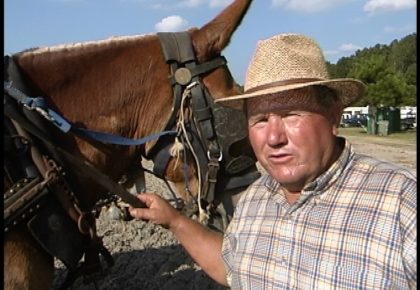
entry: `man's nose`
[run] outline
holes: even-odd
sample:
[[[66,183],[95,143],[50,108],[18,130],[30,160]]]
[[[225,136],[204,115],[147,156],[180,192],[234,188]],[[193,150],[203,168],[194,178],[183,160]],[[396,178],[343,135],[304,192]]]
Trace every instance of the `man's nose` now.
[[[268,122],[268,139],[267,141],[270,146],[276,146],[283,145],[287,143],[287,139],[285,123],[284,122],[280,116],[270,116]]]

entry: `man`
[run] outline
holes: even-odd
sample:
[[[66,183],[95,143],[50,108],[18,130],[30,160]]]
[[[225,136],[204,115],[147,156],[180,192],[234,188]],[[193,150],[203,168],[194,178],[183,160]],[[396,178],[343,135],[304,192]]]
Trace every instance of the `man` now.
[[[171,230],[196,262],[215,280],[234,289],[416,289],[416,177],[407,170],[354,152],[350,143],[338,135],[338,128],[343,109],[363,96],[365,85],[355,79],[329,79],[321,49],[316,42],[306,36],[295,34],[282,34],[260,42],[247,72],[244,94],[217,100],[223,105],[245,109],[248,117],[249,139],[258,160],[267,173],[249,187],[239,200],[232,220],[224,236],[214,232],[180,214],[165,201],[153,194],[139,195],[139,199],[146,203],[148,209],[130,209],[134,217],[150,220]]]

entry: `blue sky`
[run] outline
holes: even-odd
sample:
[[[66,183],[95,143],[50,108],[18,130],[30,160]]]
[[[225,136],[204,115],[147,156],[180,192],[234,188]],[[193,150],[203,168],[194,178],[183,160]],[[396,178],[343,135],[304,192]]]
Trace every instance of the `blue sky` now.
[[[224,53],[228,60],[230,69],[237,82],[243,84],[246,69],[254,51],[258,40],[267,38],[280,33],[303,33],[316,39],[323,50],[327,60],[335,64],[340,57],[353,55],[356,50],[380,44],[388,44],[395,39],[399,39],[416,31],[416,0],[254,0],[248,13]],[[4,0],[5,21],[4,53],[9,54],[33,47],[52,46],[62,44],[106,39],[113,36],[118,36],[154,33],[158,31],[181,31],[193,26],[200,27],[207,23],[233,0]]]

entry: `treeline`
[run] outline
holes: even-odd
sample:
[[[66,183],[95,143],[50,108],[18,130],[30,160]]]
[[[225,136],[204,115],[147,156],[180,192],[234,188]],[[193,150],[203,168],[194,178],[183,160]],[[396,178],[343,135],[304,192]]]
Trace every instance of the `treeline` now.
[[[405,106],[416,106],[416,32],[398,40],[394,40],[388,45],[378,44],[372,47],[359,50],[353,55],[349,57],[343,57],[335,64],[327,63],[329,71],[332,77],[347,77],[361,79],[367,86],[367,92],[363,98],[352,106],[380,105],[396,107]]]

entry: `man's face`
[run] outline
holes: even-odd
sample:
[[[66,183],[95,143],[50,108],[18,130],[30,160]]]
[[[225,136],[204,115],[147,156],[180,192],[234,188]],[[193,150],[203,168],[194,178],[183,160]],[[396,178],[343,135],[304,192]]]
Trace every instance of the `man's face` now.
[[[282,96],[269,96],[252,98],[247,100],[248,125],[250,142],[258,160],[266,171],[290,191],[300,191],[308,183],[328,169],[337,156],[336,140],[337,128],[335,121],[340,114],[339,109],[335,112],[326,112],[325,108],[321,108],[313,97],[306,96],[300,101],[298,96],[291,97],[283,94]]]

